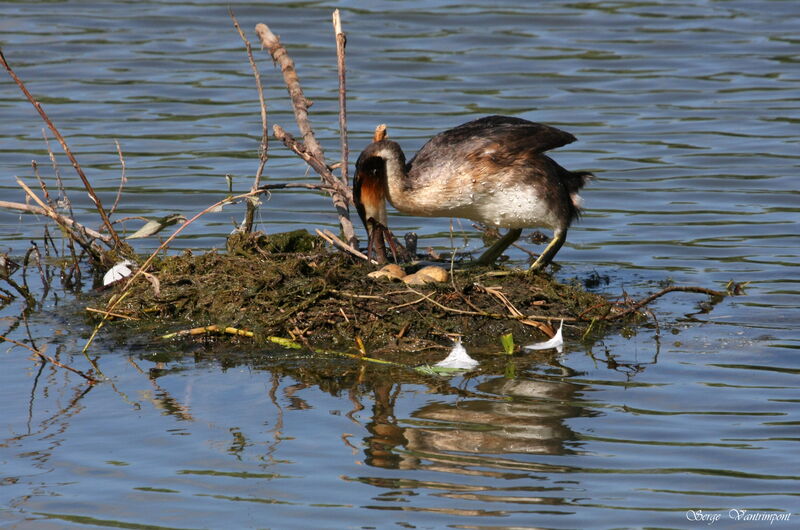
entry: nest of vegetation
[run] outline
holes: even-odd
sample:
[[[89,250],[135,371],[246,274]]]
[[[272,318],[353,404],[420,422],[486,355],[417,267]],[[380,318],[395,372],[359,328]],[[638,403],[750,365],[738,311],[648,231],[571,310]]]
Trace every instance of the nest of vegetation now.
[[[608,314],[613,305],[600,295],[587,292],[578,286],[561,284],[548,275],[480,268],[454,263],[449,281],[416,286],[368,276],[376,267],[325,247],[324,241],[302,230],[281,234],[236,234],[229,239],[226,253],[211,252],[196,256],[189,252],[156,260],[149,270],[158,280],[158,289],[143,279],[129,286],[128,293],[114,311],[138,319],[129,325],[150,327],[150,332],[163,332],[210,326],[252,332],[256,345],[268,337],[285,337],[309,346],[351,350],[357,347],[388,358],[405,353],[432,350],[451,343],[449,339],[460,337],[466,346],[499,350],[501,336],[511,332],[517,344],[543,340],[564,320],[568,336],[581,336],[597,318]],[[115,295],[114,287],[104,295],[109,298]],[[410,273],[422,265],[406,266]],[[441,266],[451,269],[450,262]]]

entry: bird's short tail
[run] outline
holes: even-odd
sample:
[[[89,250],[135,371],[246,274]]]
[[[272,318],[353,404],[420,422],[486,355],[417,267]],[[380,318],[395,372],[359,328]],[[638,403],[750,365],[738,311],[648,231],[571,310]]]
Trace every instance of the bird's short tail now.
[[[583,205],[583,200],[578,192],[582,188],[590,181],[596,177],[591,172],[575,172],[567,171],[568,175],[565,181],[566,186],[570,196],[573,205],[578,212],[579,213]]]

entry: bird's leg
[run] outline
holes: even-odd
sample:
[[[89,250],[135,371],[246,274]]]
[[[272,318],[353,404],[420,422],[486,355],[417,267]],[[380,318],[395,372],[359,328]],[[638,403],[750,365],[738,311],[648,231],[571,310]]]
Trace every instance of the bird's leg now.
[[[535,272],[541,270],[550,263],[564,243],[566,239],[566,230],[555,230],[553,238],[544,250],[530,268],[528,272]]]
[[[385,246],[387,242],[395,262],[397,263],[410,260],[412,256],[403,246],[397,243],[391,231],[384,225],[373,218],[369,218],[367,222],[368,224],[368,232],[367,259],[371,258],[373,249],[375,253],[375,259],[381,264],[388,261]],[[413,239],[416,243],[416,234],[413,234]]]
[[[497,241],[479,257],[476,263],[480,265],[492,265],[506,249],[520,237],[522,229],[515,228],[509,230],[506,234]]]
[[[391,231],[386,227],[382,226],[382,230],[383,236],[388,244],[392,253],[395,263],[398,263],[398,249],[393,235]]]
[[[369,227],[368,234],[367,257],[370,258],[374,250],[376,260],[380,263],[385,263],[387,260],[384,244],[385,231],[389,231],[383,225],[372,218],[369,218],[367,222]]]
[[[368,220],[370,228],[369,233],[369,239],[367,249],[367,257],[370,258],[373,250],[375,251],[375,259],[380,263],[384,263],[388,261],[385,246],[387,242],[391,252],[395,263],[408,259],[408,251],[396,242],[392,233],[386,226],[372,218]]]

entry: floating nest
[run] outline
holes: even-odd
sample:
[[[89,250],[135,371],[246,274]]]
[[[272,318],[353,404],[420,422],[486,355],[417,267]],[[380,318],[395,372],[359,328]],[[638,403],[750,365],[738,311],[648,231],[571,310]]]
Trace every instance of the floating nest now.
[[[450,273],[446,281],[414,286],[387,278],[379,279],[368,276],[376,267],[329,249],[323,240],[301,230],[280,234],[237,234],[229,238],[226,253],[212,251],[198,256],[188,252],[155,261],[150,271],[157,281],[136,280],[114,311],[138,319],[129,325],[159,333],[208,326],[252,332],[256,344],[269,337],[284,337],[305,345],[347,351],[359,349],[388,359],[412,352],[435,350],[435,357],[458,336],[468,348],[502,350],[500,337],[511,333],[517,345],[547,339],[563,318],[567,335],[581,337],[598,316],[609,313],[611,302],[576,285],[561,284],[548,275],[475,267],[456,262],[438,264]],[[422,263],[403,267],[408,273],[431,263]],[[119,287],[109,290],[108,298],[116,293]]]

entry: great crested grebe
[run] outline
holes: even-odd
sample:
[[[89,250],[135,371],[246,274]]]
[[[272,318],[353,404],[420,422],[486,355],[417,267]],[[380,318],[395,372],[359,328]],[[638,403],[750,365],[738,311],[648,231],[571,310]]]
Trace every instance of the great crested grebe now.
[[[480,256],[478,263],[491,264],[520,236],[523,227],[547,227],[553,229],[554,237],[531,267],[532,272],[548,265],[563,244],[569,227],[580,213],[581,199],[578,192],[593,176],[590,172],[570,172],[543,153],[577,140],[573,135],[553,127],[514,117],[488,116],[468,122],[440,133],[430,139],[407,164],[399,143],[381,138],[366,147],[357,160],[354,178],[354,202],[369,235],[368,253],[373,249],[382,258],[384,235],[394,250],[394,240],[388,232],[385,198],[399,211],[415,216],[468,218],[491,226],[509,228],[508,232]]]

